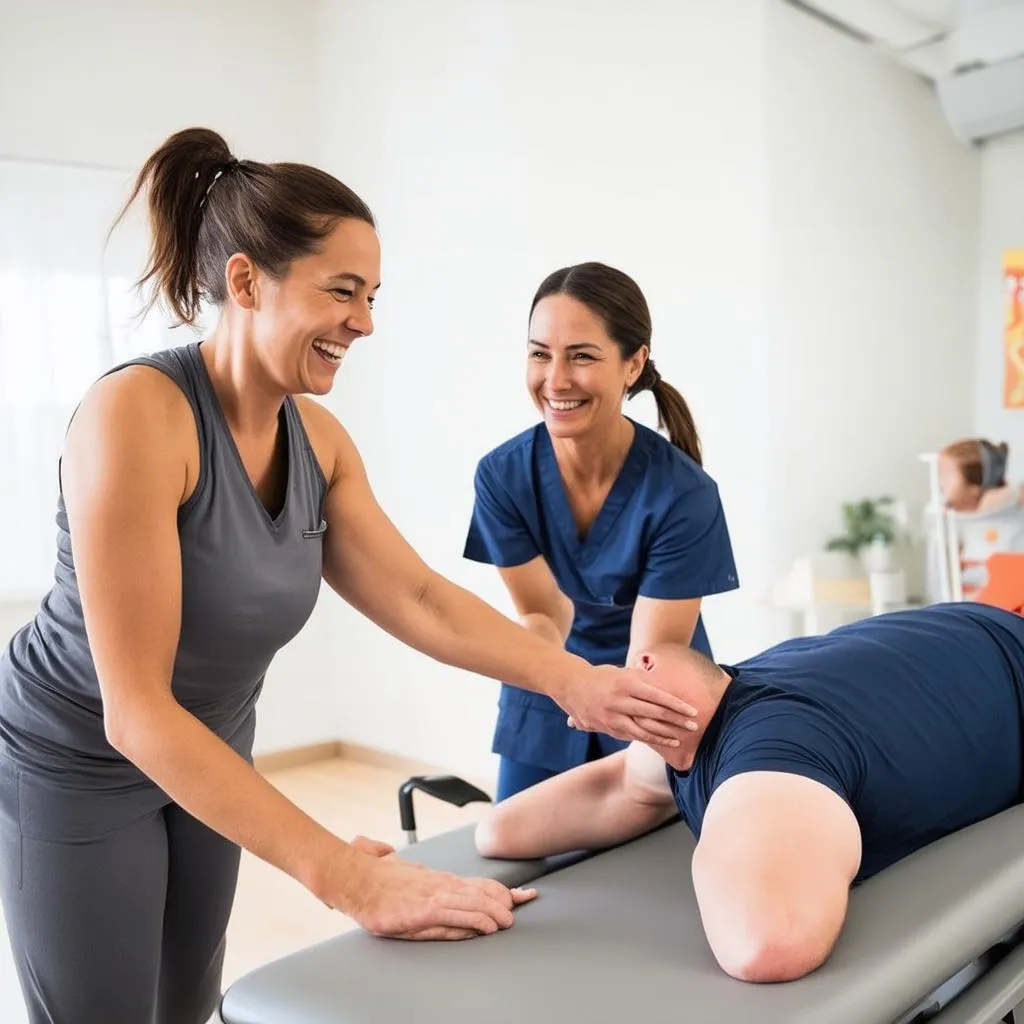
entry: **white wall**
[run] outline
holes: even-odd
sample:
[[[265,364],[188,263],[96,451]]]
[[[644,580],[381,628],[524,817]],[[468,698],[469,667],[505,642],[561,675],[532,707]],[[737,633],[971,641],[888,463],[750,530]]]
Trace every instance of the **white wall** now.
[[[1003,254],[1006,249],[1024,249],[1024,131],[986,144],[981,154],[982,174],[982,198],[980,256],[978,263],[978,300],[975,329],[977,366],[973,436],[985,436],[997,442],[1005,440],[1011,447],[1010,474],[1016,480],[1024,479],[1024,411],[1003,408],[1003,319],[1004,315]]]
[[[73,0],[35,0],[30,4],[4,3],[0,41],[0,153],[135,168],[172,130],[202,124],[220,130],[240,153],[266,158],[308,159],[315,147],[314,124],[309,102],[312,71],[307,56],[311,44],[313,8],[309,1],[283,5],[270,0],[182,0],[171,5],[154,0],[103,0],[85,5]]]
[[[491,0],[394,1],[379,5],[321,5],[320,59],[325,163],[365,195],[379,218],[385,253],[377,334],[354,349],[332,402],[360,445],[378,496],[401,530],[432,565],[511,613],[495,572],[460,558],[471,509],[474,464],[489,448],[536,421],[523,386],[526,318],[532,292],[549,271],[571,262],[598,258],[621,267],[640,281],[653,308],[658,368],[691,399],[705,441],[709,469],[721,482],[744,574],[756,575],[758,555],[750,540],[759,512],[748,499],[758,464],[757,441],[736,428],[732,402],[738,393],[754,395],[763,347],[760,338],[763,158],[760,109],[761,3],[754,0],[659,0],[645,4],[643,19],[623,18],[621,6],[589,0]],[[349,615],[337,627],[342,658],[359,676],[345,691],[341,734],[484,776],[493,769],[489,752],[497,685],[431,663]],[[710,602],[708,623],[713,642],[727,650],[736,624],[750,620],[744,596]],[[652,404],[646,395],[629,412],[651,422]],[[753,377],[734,373],[738,364],[753,368]]]
[[[352,11],[321,5],[321,96],[336,94],[333,66],[349,68],[358,87],[345,95],[343,129],[330,102],[324,102],[325,162],[364,193],[379,215],[385,250],[378,333],[354,352],[332,403],[358,439],[382,503],[417,549],[436,567],[511,612],[493,571],[460,560],[475,462],[489,447],[535,420],[522,387],[524,325],[531,289],[554,267],[585,258],[605,259],[633,273],[648,293],[656,321],[654,353],[662,370],[690,399],[706,441],[708,467],[723,488],[744,590],[708,603],[707,620],[718,656],[736,659],[780,637],[787,626],[758,603],[777,573],[837,529],[839,502],[886,489],[919,501],[925,482],[915,456],[970,422],[971,318],[978,188],[976,156],[953,141],[925,84],[781,3],[651,3],[640,22],[623,21],[611,6],[566,1],[558,6],[445,0],[427,10],[409,0]],[[496,686],[428,662],[349,615],[337,627],[343,660],[361,673],[360,686],[344,689],[342,735],[484,775]]]
[[[934,449],[970,427],[972,411],[973,321],[979,190],[978,154],[955,141],[940,112],[930,85],[878,54],[781,2],[767,5],[766,89],[769,187],[768,224],[768,312],[771,329],[770,424],[773,471],[768,506],[771,568],[781,572],[793,557],[818,546],[841,529],[839,503],[889,492],[921,506],[927,495],[927,476],[916,455]]]
[[[315,159],[318,125],[314,115],[313,68],[308,56],[313,45],[315,8],[312,3],[277,4],[271,0],[180,0],[176,4],[115,0],[84,4],[70,0],[38,0],[31,4],[4,4],[0,39],[0,157],[89,163],[133,171],[170,132],[196,124],[220,130],[237,154],[262,159]],[[285,650],[273,665],[260,711],[258,750],[278,749],[335,737],[337,671],[332,662],[328,614],[319,607],[309,628]],[[0,644],[35,612],[31,604],[0,604]]]

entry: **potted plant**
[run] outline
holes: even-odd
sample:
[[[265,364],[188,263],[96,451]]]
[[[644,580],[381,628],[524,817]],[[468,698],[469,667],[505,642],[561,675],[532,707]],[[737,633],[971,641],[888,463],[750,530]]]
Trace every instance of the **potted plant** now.
[[[845,552],[860,559],[867,573],[890,571],[893,566],[892,550],[897,537],[897,526],[892,497],[881,497],[876,499],[866,498],[856,502],[845,503],[840,507],[846,533],[829,539],[825,550]]]

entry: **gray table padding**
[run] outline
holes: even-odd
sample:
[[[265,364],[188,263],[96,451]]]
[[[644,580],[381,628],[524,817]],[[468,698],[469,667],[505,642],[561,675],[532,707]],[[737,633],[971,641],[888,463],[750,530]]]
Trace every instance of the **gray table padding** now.
[[[222,1005],[224,1024],[396,1024],[410,1020],[462,1024],[556,1024],[642,1020],[644,1024],[691,1022],[778,1024],[890,1024],[1024,920],[1024,808],[1015,808],[927,847],[854,890],[846,925],[829,963],[809,977],[784,985],[749,985],[731,980],[715,964],[700,923],[689,868],[694,842],[686,828],[677,823],[634,842],[538,878],[539,900],[518,910],[515,927],[493,936],[457,943],[411,943],[378,939],[353,931],[258,969],[229,988]],[[409,856],[435,866],[498,877],[514,885],[536,879],[549,865],[482,861],[472,848],[472,831],[466,828],[409,849]],[[982,997],[1011,999],[1016,982],[1007,974],[1014,954],[1003,964],[1002,990]],[[942,1013],[943,1021],[972,994],[972,988]],[[948,1018],[962,1024],[990,1019],[976,1014]]]

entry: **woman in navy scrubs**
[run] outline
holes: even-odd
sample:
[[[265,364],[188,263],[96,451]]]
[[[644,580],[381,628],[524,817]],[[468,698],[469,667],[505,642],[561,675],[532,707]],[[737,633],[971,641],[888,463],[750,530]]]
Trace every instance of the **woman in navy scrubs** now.
[[[541,284],[530,311],[527,382],[543,421],[498,447],[479,461],[475,478],[475,503],[464,556],[497,566],[523,626],[595,664],[627,665],[632,654],[664,640],[686,643],[711,657],[711,648],[699,613],[702,597],[737,588],[738,582],[726,521],[715,482],[702,470],[700,445],[691,414],[681,394],[660,378],[650,354],[652,323],[644,296],[631,277],[600,263],[586,263],[556,271]],[[619,750],[627,744],[604,734],[576,731],[551,698],[503,684],[493,750],[501,756],[497,796],[499,800],[574,766]],[[651,389],[667,438],[623,415],[622,400]]]

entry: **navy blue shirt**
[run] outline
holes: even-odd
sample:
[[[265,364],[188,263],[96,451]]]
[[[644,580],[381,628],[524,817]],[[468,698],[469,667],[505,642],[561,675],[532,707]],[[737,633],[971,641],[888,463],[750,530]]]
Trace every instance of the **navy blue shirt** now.
[[[579,536],[547,428],[541,422],[490,452],[478,464],[475,479],[475,502],[464,553],[470,559],[503,567],[522,565],[542,554],[563,593],[572,600],[576,614],[566,648],[593,664],[624,664],[628,652],[633,608],[638,595],[661,599],[697,598],[737,588],[738,582],[726,521],[716,484],[696,462],[654,430],[635,423],[634,439],[609,494],[584,539]],[[564,712],[547,696],[503,685],[494,751],[556,772],[584,762],[589,735],[566,727]],[[711,649],[702,620],[698,618],[691,645],[711,657]]]
[[[1024,718],[1024,618],[980,603],[938,605],[870,618],[819,636],[790,640],[727,670],[733,676],[687,773],[668,770],[679,811],[698,837],[711,794],[729,777],[751,771],[791,772],[817,781],[839,794],[853,810],[862,831],[862,863],[856,882],[866,878],[930,842],[1020,802],[1022,785],[1022,722]]]

